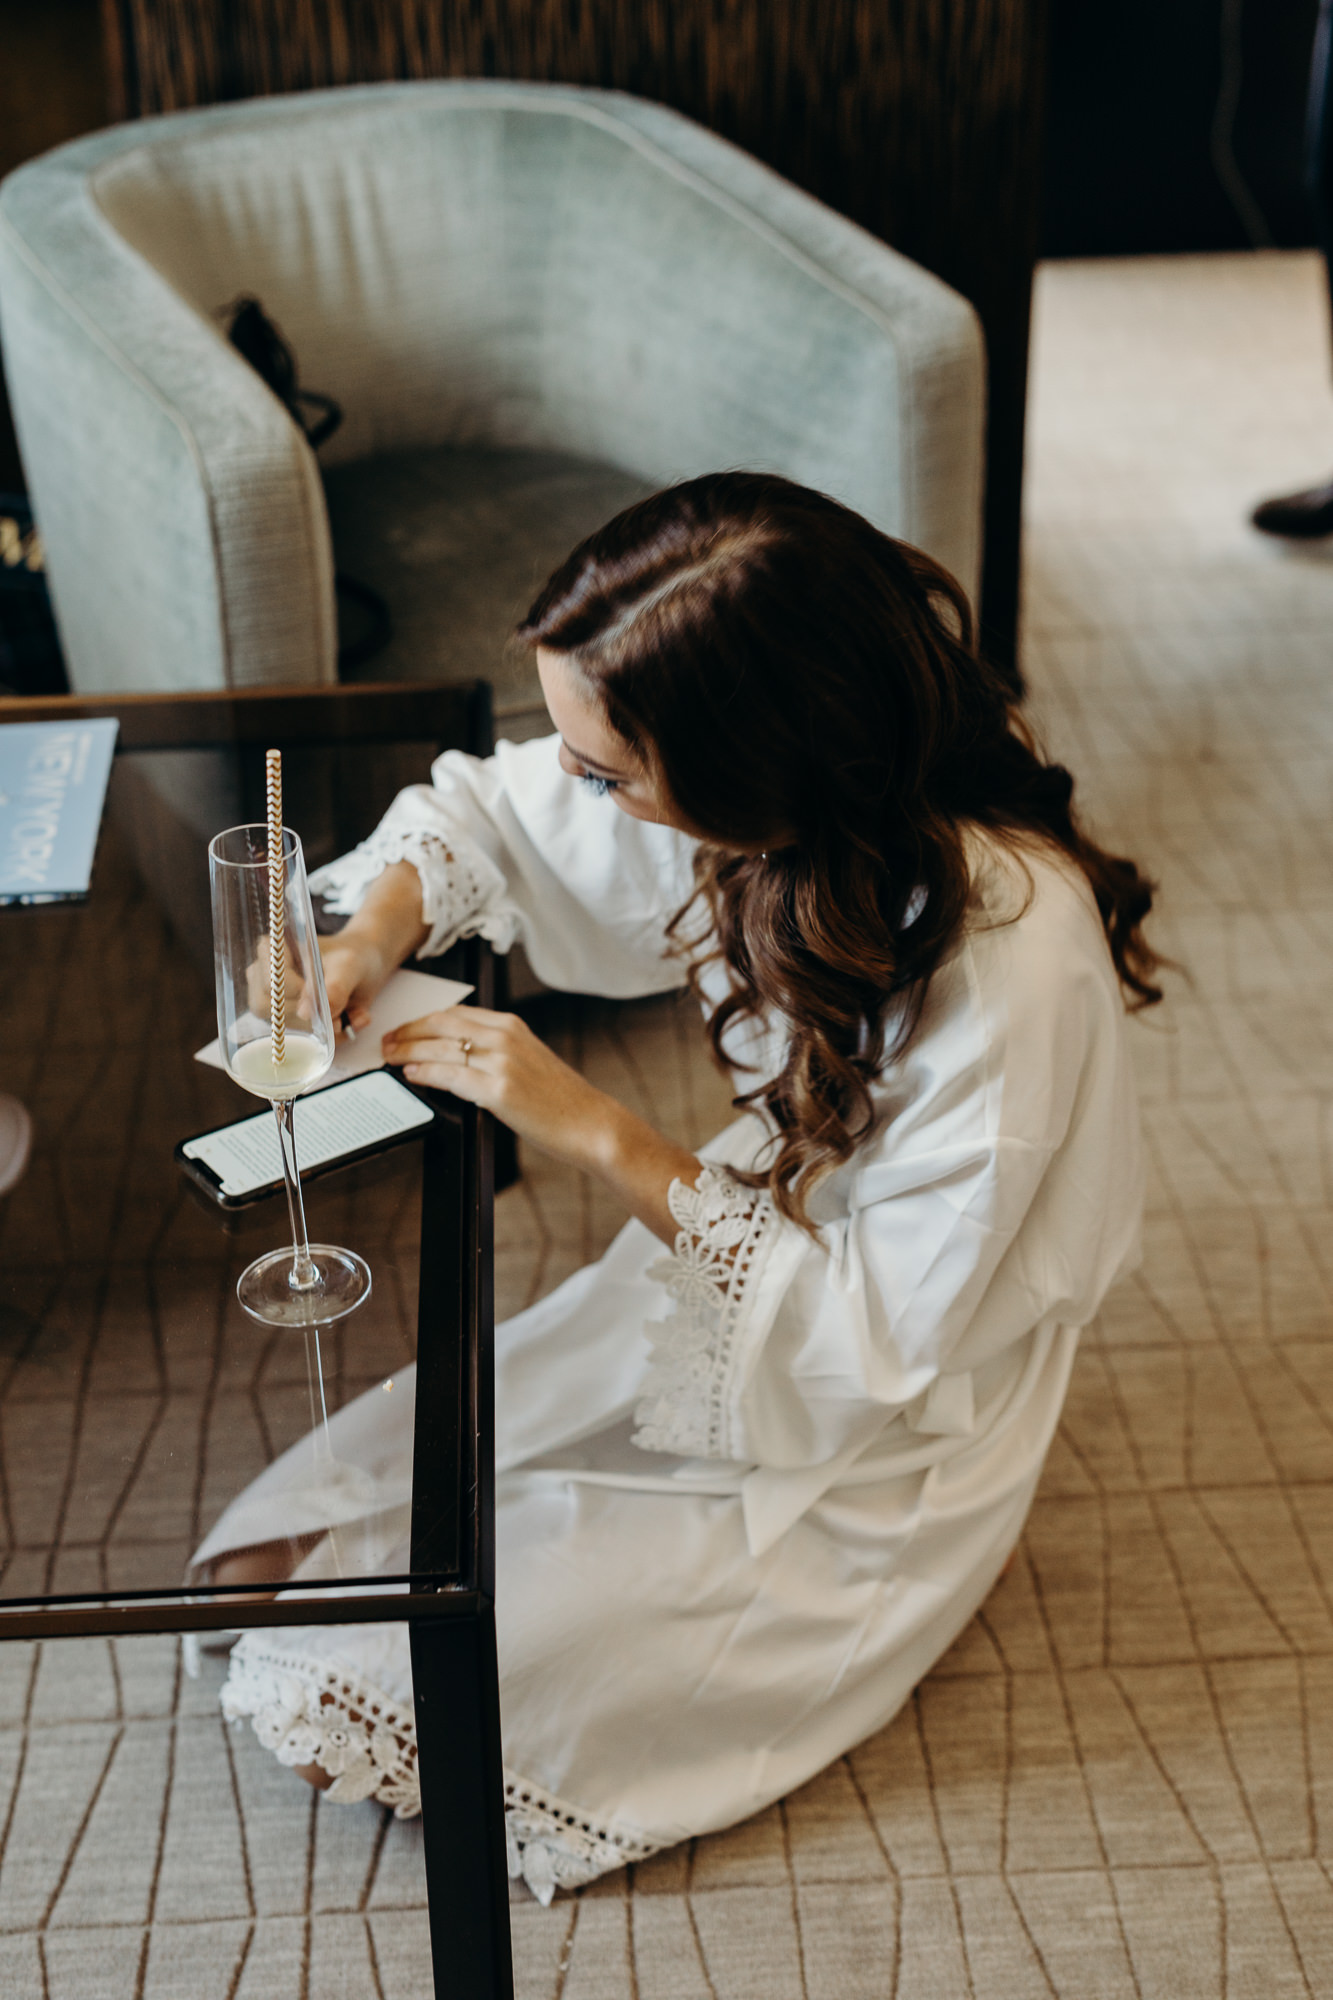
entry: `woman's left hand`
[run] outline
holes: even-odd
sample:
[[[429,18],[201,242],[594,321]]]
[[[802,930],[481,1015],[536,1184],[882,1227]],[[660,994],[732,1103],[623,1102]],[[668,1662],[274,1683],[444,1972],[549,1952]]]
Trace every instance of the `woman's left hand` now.
[[[517,1016],[462,1005],[425,1016],[383,1037],[384,1060],[402,1066],[409,1079],[451,1092],[490,1111],[524,1139],[608,1184],[634,1215],[666,1243],[674,1243],[676,1226],[670,1210],[669,1189],[675,1178],[694,1186],[701,1163],[689,1150],[664,1137],[557,1057]]]
[[[397,1028],[383,1039],[383,1053],[387,1064],[402,1065],[409,1080],[448,1091],[493,1113],[524,1139],[580,1167],[596,1171],[602,1169],[622,1108],[555,1055],[518,1016],[474,1007],[460,1006],[431,1014]]]

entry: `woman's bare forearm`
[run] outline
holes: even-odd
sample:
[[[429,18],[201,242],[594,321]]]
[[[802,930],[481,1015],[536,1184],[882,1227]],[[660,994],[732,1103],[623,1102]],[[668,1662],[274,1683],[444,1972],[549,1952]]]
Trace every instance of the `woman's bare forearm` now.
[[[371,883],[361,904],[338,935],[340,942],[380,954],[386,974],[415,953],[430,934],[424,921],[420,875],[411,863],[403,860],[387,868]]]
[[[668,1199],[670,1185],[678,1179],[693,1188],[702,1166],[696,1155],[662,1135],[657,1130],[613,1100],[607,1099],[608,1110],[592,1129],[586,1161],[587,1168],[608,1186],[638,1220],[668,1245],[674,1244],[678,1226],[671,1214]]]

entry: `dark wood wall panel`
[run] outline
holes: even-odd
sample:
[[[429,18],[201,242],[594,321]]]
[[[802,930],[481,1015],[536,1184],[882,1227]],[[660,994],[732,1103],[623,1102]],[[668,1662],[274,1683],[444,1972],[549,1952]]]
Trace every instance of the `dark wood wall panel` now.
[[[455,75],[555,80],[619,88],[672,105],[735,142],[948,280],[975,303],[986,327],[992,380],[983,619],[994,652],[1011,660],[1018,594],[1019,512],[1030,285],[1036,242],[1046,0],[536,0],[105,0],[113,90],[122,116],[240,97],[357,81]]]

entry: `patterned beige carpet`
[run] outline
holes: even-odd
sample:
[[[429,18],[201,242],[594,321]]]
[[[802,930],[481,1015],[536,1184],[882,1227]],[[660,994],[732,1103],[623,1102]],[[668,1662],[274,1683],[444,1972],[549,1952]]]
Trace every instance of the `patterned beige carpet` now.
[[[771,1813],[542,1910],[525,1897],[513,1903],[521,2000],[1257,2000],[1333,1994],[1333,1348],[1327,1337],[1333,1262],[1333,1045],[1326,996],[1333,983],[1333,549],[1287,552],[1242,525],[1253,500],[1333,473],[1333,413],[1318,266],[1299,255],[1057,266],[1040,283],[1032,443],[1026,660],[1043,726],[1080,774],[1098,825],[1160,874],[1163,942],[1190,971],[1136,1034],[1152,1170],[1146,1263],[1087,1335],[1059,1439],[1016,1567],[894,1725]],[[170,1641],[0,1648],[0,1996],[39,2000],[419,2000],[429,1994],[418,1830],[317,1801],[215,1715],[216,1661],[198,1684],[182,1679]],[[691,1142],[720,1121],[724,1101],[687,1012],[663,1004],[566,1012],[556,1032],[592,1073]],[[618,1220],[598,1194],[533,1162],[500,1208],[501,1311],[545,1290],[608,1240]]]

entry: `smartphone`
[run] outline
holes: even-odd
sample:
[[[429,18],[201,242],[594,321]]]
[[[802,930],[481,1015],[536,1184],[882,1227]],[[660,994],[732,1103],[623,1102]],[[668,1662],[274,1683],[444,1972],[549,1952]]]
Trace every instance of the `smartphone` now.
[[[303,1183],[341,1166],[372,1157],[419,1135],[434,1120],[434,1110],[387,1070],[371,1071],[302,1098],[297,1128],[298,1159]],[[173,1155],[183,1172],[222,1208],[235,1211],[279,1192],[284,1184],[276,1122],[270,1107],[258,1114],[178,1142]]]

